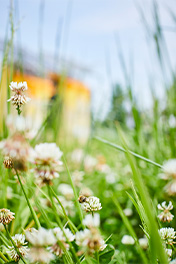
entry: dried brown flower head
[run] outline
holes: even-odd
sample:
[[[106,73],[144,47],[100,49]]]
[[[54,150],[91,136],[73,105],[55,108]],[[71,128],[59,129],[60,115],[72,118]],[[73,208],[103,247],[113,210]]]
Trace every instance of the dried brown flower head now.
[[[4,209],[0,209],[0,223],[4,224],[2,225],[7,225],[15,218],[14,215],[16,213],[14,213],[7,209],[3,208]]]

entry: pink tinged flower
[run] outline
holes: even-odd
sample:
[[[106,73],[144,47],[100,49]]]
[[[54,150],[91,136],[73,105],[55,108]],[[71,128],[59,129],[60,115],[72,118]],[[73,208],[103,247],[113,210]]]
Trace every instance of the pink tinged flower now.
[[[59,172],[62,164],[63,164],[61,160],[60,160],[62,156],[62,153],[59,148],[55,143],[42,143],[35,146],[33,153],[31,157],[31,161],[36,165],[35,172],[36,170],[36,177],[37,183],[41,184],[42,185],[46,183],[51,184],[52,180],[59,177]]]

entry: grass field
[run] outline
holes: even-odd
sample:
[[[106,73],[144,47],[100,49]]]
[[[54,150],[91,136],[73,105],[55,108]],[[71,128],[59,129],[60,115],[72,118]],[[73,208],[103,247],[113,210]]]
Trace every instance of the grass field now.
[[[25,122],[27,118],[24,105],[32,103],[25,95],[26,83],[13,83],[14,70],[13,51],[14,27],[13,22],[13,12],[10,12],[11,38],[5,41],[4,48],[1,74],[0,93],[0,181],[0,263],[52,263],[113,264],[117,263],[122,264],[134,263],[155,264],[176,263],[175,241],[176,237],[176,223],[175,219],[176,205],[176,107],[176,77],[174,69],[171,69],[172,80],[168,83],[164,83],[165,91],[164,101],[160,101],[153,93],[151,108],[143,111],[138,106],[130,79],[127,73],[122,52],[119,57],[126,80],[126,92],[120,95],[115,93],[110,115],[103,121],[92,119],[90,136],[85,145],[80,144],[75,139],[65,140],[60,121],[62,114],[61,99],[52,100],[38,133],[32,134],[32,128],[26,129]],[[158,19],[157,6],[154,5],[155,20],[153,38],[161,72],[163,71],[163,59],[167,54],[161,25]],[[11,125],[7,122],[9,114],[15,111],[20,120],[14,119]],[[117,107],[121,105],[127,101],[130,107],[130,113]],[[126,121],[129,117],[133,125],[129,127]]]

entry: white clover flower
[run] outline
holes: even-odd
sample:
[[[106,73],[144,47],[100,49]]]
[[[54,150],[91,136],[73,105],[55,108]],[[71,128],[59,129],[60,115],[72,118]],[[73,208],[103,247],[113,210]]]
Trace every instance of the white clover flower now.
[[[148,247],[148,241],[146,237],[141,238],[139,239],[139,243],[142,249],[146,250]]]
[[[164,172],[163,179],[165,179],[176,178],[176,159],[171,159],[169,160],[165,162],[164,161],[163,168],[163,174]]]
[[[15,244],[22,256],[23,257],[27,257],[29,250],[27,246],[27,242],[25,242],[25,236],[22,234],[17,234],[11,238],[13,239],[13,240]],[[9,249],[7,251],[8,254],[10,254],[11,258],[16,261],[16,262],[20,260],[20,257],[16,251],[17,250],[13,247],[15,246],[9,246]]]
[[[44,246],[48,246],[56,242],[56,239],[54,235],[52,230],[50,229],[47,230],[47,229],[41,227],[39,230],[32,228],[31,231],[26,231],[26,238],[32,245],[37,247]]]
[[[165,189],[168,194],[168,195],[173,196],[175,196],[176,194],[176,179],[172,180],[165,186]]]
[[[75,235],[73,235],[71,231],[67,228],[63,228],[63,230],[62,230],[58,227],[53,229],[53,232],[55,235],[57,242],[50,247],[50,251],[56,255],[57,256],[62,256],[64,252],[62,247],[61,249],[61,247],[60,243],[62,243],[62,246],[67,250],[69,250],[69,244],[65,242],[71,242],[75,239]]]
[[[105,244],[105,242],[102,238],[97,229],[93,228],[89,229],[85,229],[76,233],[76,244],[81,247],[81,252],[79,253],[85,253],[85,251],[91,254],[92,253],[96,251],[102,251],[106,248],[107,244]]]
[[[83,209],[87,212],[92,211],[90,212],[101,210],[102,208],[99,198],[93,196],[89,196],[91,197],[88,197],[84,203],[82,203]]]
[[[106,182],[110,184],[114,184],[116,181],[115,174],[112,172],[106,175]]]
[[[45,248],[41,247],[31,247],[29,252],[28,257],[30,261],[30,263],[39,263],[43,264],[44,263],[49,264],[51,260],[53,260],[55,258],[54,255]]]
[[[84,230],[77,232],[75,236],[76,242],[77,245],[82,246],[86,246],[91,236],[91,231],[88,229],[84,229]]]
[[[18,82],[20,83],[14,82],[12,81],[9,86],[12,91],[20,91],[18,90],[23,91],[24,91],[28,89],[27,84],[27,82]]]
[[[173,259],[173,260],[168,263],[172,264],[176,264],[176,259]]]
[[[75,185],[75,186],[80,187],[81,185],[81,183],[85,174],[83,171],[81,171],[75,170],[72,174],[73,181]]]
[[[72,162],[78,164],[82,162],[84,155],[83,149],[75,149],[71,154],[71,158]]]
[[[168,257],[170,258],[172,255],[172,249],[168,249],[166,248],[165,250]]]
[[[74,196],[73,190],[71,186],[67,184],[62,183],[62,184],[59,185],[58,190],[67,200],[71,200]]]
[[[35,146],[34,151],[31,157],[31,161],[36,165],[36,176],[37,180],[41,185],[45,183],[49,183],[54,179],[59,177],[59,173],[58,172],[62,163],[61,159],[62,153],[55,143],[42,143]]]
[[[23,135],[22,134],[18,132],[17,134],[16,132],[13,136],[2,142],[1,141],[0,147],[2,150],[3,155],[12,159],[13,167],[16,169],[25,171],[26,169],[27,171],[27,165],[26,165],[31,153],[31,148],[30,146]]]
[[[161,219],[159,220],[164,222],[168,221],[169,222],[173,220],[174,216],[174,214],[173,216],[170,212],[171,209],[172,211],[173,207],[171,200],[168,205],[167,207],[166,202],[165,200],[161,205],[159,204],[157,205],[159,206],[157,206],[159,210],[163,210],[162,211],[158,216],[158,218]]]
[[[63,228],[63,231],[58,227],[53,229],[53,233],[55,234],[57,240],[62,241],[62,242],[68,240],[70,242],[74,240],[75,238],[75,237],[71,231],[67,228]]]
[[[95,213],[93,217],[91,214],[88,214],[86,215],[84,221],[83,219],[83,224],[88,227],[90,228],[93,227],[99,227],[100,225],[100,215],[96,213]]]
[[[86,155],[85,159],[84,160],[84,166],[85,170],[91,172],[95,167],[97,163],[97,160],[93,157],[89,155]]]
[[[132,236],[126,235],[125,234],[122,238],[121,242],[123,243],[121,244],[130,245],[134,245],[135,242]]]
[[[7,225],[15,218],[14,215],[16,214],[7,209],[3,208],[4,209],[0,209],[0,223],[2,223],[3,225]]]
[[[10,88],[14,94],[11,98],[6,101],[9,101],[7,102],[12,101],[13,104],[17,106],[17,110],[19,110],[19,113],[21,113],[21,111],[19,109],[23,104],[25,104],[31,100],[30,98],[26,97],[23,93],[24,91],[28,89],[27,84],[26,82],[20,82],[18,85],[17,82],[11,82],[9,88],[10,86]]]
[[[159,231],[159,233],[161,237],[162,241],[163,239],[166,244],[170,244],[171,245],[175,243],[173,240],[176,238],[175,234],[176,234],[176,232],[174,230],[174,228],[161,228]]]
[[[130,216],[133,214],[133,210],[130,208],[125,208],[123,211],[125,215],[129,217]]]
[[[64,196],[58,196],[58,198],[62,204],[67,214],[67,215],[74,216],[75,214],[75,208],[74,203],[75,202],[66,200]],[[59,205],[57,200],[55,198],[55,202],[57,203],[61,210],[62,210],[61,206]]]

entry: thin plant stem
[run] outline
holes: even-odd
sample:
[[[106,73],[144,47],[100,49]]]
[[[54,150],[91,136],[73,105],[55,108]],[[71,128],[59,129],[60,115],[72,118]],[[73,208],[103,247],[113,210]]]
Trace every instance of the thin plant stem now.
[[[160,168],[162,168],[162,165],[159,164],[153,161],[138,154],[132,151],[128,150],[128,151],[124,148],[118,145],[112,143],[106,140],[96,136],[97,137],[93,137],[93,138],[106,144],[114,148],[115,149],[119,150],[125,153],[127,153],[127,152],[131,154],[135,157],[140,159],[146,162],[156,166]]]
[[[41,227],[40,223],[36,214],[33,208],[34,207],[32,207],[27,195],[21,180],[17,170],[15,170],[16,172],[16,174],[20,183],[22,190],[26,199],[27,203],[32,215],[36,225],[38,229]]]
[[[52,195],[53,191],[52,193],[52,188],[48,185],[47,184],[49,196],[51,201],[54,213],[55,213],[56,219],[57,222],[64,235],[70,246],[72,252],[75,257],[75,258],[77,262],[75,263],[80,263],[79,259],[76,254],[75,250],[71,243],[69,242],[67,237],[64,231],[62,223],[57,213],[57,211]],[[72,261],[72,259],[70,257],[67,251],[64,246],[63,244],[63,249],[65,254],[69,256],[70,260]],[[70,262],[72,263],[74,262],[72,262]]]
[[[100,252],[96,251],[96,254],[97,264],[101,263],[99,261],[99,253]]]
[[[76,230],[77,233],[78,229],[76,227],[68,217],[66,213],[65,209],[60,201],[58,197],[51,186],[49,186],[50,189],[54,197],[55,197],[62,209],[65,217],[69,225],[71,230],[72,230],[72,231],[74,234]],[[73,229],[74,227],[74,231]]]
[[[6,262],[8,262],[8,260],[0,250],[0,258],[1,258]]]
[[[78,199],[78,197],[75,186],[74,185],[70,172],[65,158],[63,155],[63,160],[67,171],[70,183],[72,187],[75,198],[76,205],[78,212],[82,227],[84,228],[84,225],[82,224],[83,218],[83,214],[81,209],[80,206]]]
[[[23,263],[27,264],[27,263],[24,259],[16,245],[11,236],[6,225],[4,225],[6,232],[8,237],[15,249],[17,253],[20,257],[23,262]]]

